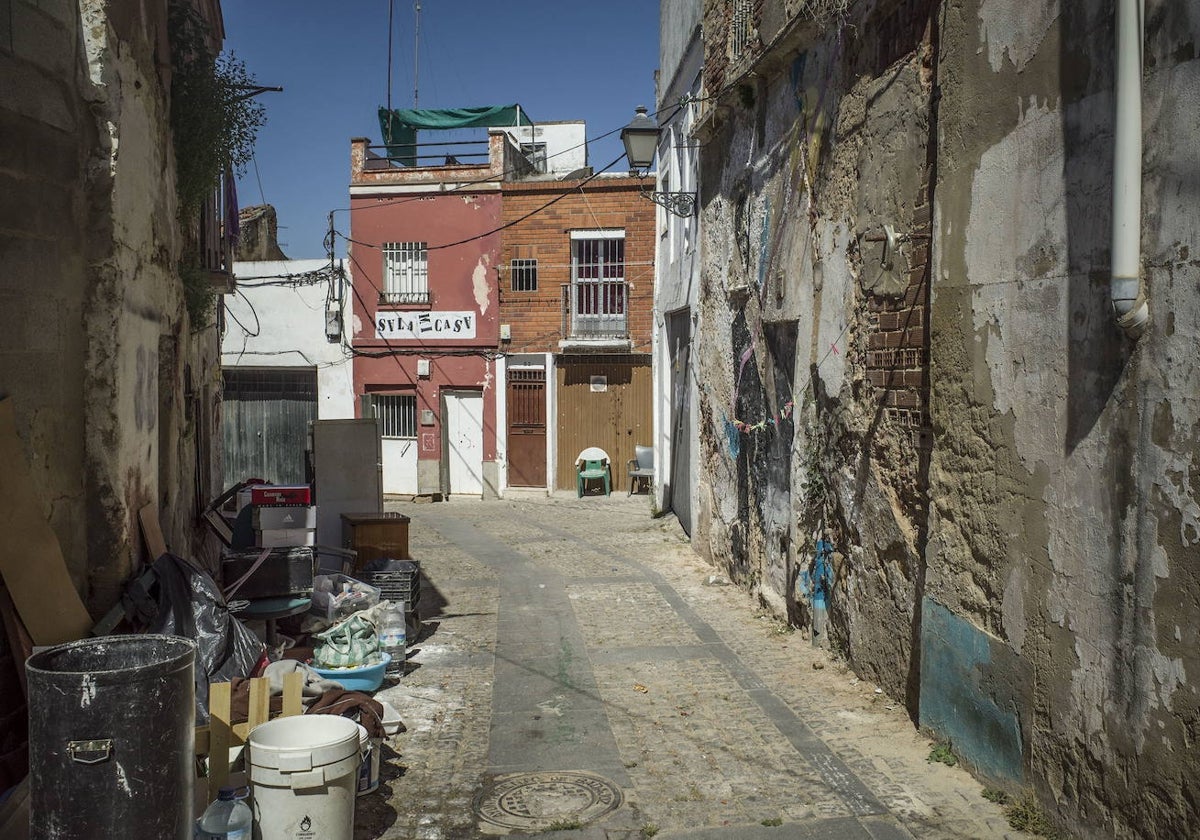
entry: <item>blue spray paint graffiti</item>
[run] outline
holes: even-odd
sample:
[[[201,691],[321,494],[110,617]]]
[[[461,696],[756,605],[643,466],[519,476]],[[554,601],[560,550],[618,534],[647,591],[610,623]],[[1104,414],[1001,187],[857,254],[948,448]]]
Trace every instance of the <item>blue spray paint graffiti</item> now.
[[[807,52],[802,52],[796,58],[791,65],[790,78],[794,100],[798,111],[803,112],[805,107],[803,81],[804,72],[806,68],[808,55]]]
[[[771,246],[771,209],[769,205],[764,208],[763,225],[760,236],[760,248],[758,272],[758,286],[760,293],[763,288],[772,254]]]
[[[736,460],[740,456],[741,433],[734,423],[730,419],[724,418],[724,429],[730,452],[732,458]]]
[[[800,568],[797,579],[798,596],[810,599],[812,618],[812,645],[823,647],[827,646],[828,604],[834,583],[834,574],[832,562],[833,546],[828,540],[818,539],[815,544],[815,549],[810,568]]]
[[[828,599],[834,583],[832,560],[833,546],[829,541],[822,539],[816,540],[814,556],[810,567],[800,569],[798,583],[799,594],[810,600],[814,608],[827,609]]]

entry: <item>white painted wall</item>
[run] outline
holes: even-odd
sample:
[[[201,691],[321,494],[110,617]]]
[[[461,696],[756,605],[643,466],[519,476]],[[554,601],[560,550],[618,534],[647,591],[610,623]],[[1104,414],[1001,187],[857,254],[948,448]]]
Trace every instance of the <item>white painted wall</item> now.
[[[545,122],[532,126],[511,127],[503,129],[518,143],[546,143],[548,174],[567,174],[587,165],[586,125],[584,121]]]
[[[341,343],[329,343],[326,338],[325,312],[331,284],[325,281],[303,285],[262,285],[288,282],[286,278],[296,278],[309,272],[329,271],[328,260],[308,259],[303,260],[236,262],[233,269],[238,281],[238,294],[223,297],[226,308],[226,328],[222,343],[222,367],[297,367],[306,365],[317,368],[318,419],[353,419],[355,412],[352,359]],[[336,276],[332,281],[334,298],[343,293]]]
[[[653,370],[653,410],[655,473],[653,490],[656,504],[661,508],[666,504],[664,483],[670,483],[675,443],[689,448],[693,480],[685,487],[671,487],[673,498],[690,493],[692,517],[697,509],[696,467],[700,457],[698,425],[693,422],[689,440],[674,442],[671,418],[672,390],[671,349],[667,342],[666,316],[687,306],[696,316],[700,274],[699,247],[699,202],[694,215],[685,219],[659,207],[656,228],[659,235],[655,263],[655,301],[652,336]],[[663,121],[657,156],[658,189],[666,192],[699,192],[699,143],[691,134],[698,108],[694,102],[677,107],[683,100],[700,96],[703,47],[697,26],[688,25],[685,36],[664,37],[660,46],[660,87],[658,109]],[[669,12],[675,19],[698,22],[700,14],[700,0],[674,0],[661,4],[665,21]],[[691,390],[691,406],[700,405],[694,375],[686,386]],[[693,522],[683,522],[689,533],[693,532]]]

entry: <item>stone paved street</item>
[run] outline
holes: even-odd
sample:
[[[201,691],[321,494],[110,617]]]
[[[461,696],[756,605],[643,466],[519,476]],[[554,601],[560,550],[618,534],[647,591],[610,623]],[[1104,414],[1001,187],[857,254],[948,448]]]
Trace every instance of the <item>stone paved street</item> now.
[[[904,710],[804,638],[765,615],[742,589],[704,584],[712,569],[693,553],[673,518],[652,519],[646,497],[547,498],[533,494],[496,502],[455,501],[437,504],[388,504],[411,517],[411,546],[424,574],[420,611],[429,628],[412,651],[409,674],[382,694],[400,709],[408,729],[386,748],[380,791],[359,799],[356,839],[403,838],[434,840],[537,833],[557,822],[553,836],[599,838],[991,838],[1016,837],[997,806],[981,797],[981,785],[960,768],[927,762],[932,744],[915,731]],[[577,828],[570,818],[573,806],[605,807],[605,779],[621,792],[614,808]],[[475,804],[491,815],[527,816],[527,828],[511,829],[477,816]],[[545,773],[542,786],[522,789],[520,773]]]

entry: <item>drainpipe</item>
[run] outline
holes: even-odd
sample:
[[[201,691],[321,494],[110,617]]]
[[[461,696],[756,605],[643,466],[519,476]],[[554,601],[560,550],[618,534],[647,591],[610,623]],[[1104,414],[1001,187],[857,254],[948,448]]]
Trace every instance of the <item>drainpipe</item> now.
[[[1140,282],[1141,190],[1142,142],[1141,88],[1143,35],[1143,0],[1116,0],[1115,145],[1113,171],[1113,189],[1111,267],[1111,298],[1118,325],[1131,337],[1138,337],[1149,320],[1149,306]]]

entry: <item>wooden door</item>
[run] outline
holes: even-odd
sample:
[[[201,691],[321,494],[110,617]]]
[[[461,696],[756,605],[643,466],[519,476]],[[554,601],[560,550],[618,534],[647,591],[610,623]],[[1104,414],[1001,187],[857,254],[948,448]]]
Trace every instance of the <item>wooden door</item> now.
[[[544,369],[510,369],[508,373],[507,396],[508,431],[508,485],[518,487],[545,487],[547,482],[546,459],[546,398]]]
[[[575,459],[584,448],[598,446],[609,454],[613,491],[628,492],[627,461],[635,457],[635,445],[653,445],[652,388],[649,356],[631,355],[561,357],[558,369],[558,458],[556,484],[558,489],[575,490]]]

